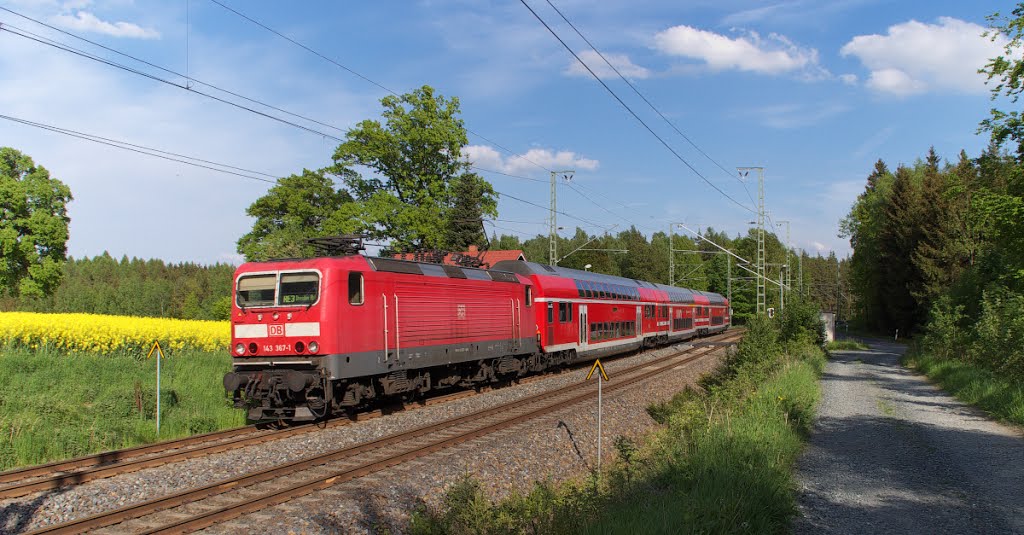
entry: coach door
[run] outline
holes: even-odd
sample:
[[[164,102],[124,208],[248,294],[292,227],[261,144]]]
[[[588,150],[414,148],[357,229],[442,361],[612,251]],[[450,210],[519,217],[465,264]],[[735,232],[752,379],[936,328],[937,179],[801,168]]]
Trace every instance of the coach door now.
[[[637,338],[642,338],[643,334],[643,327],[642,314],[643,306],[637,304],[636,309],[636,334],[635,332]]]
[[[588,346],[588,335],[589,325],[588,320],[587,305],[582,303],[577,306],[578,312],[578,345],[581,350],[585,350]]]

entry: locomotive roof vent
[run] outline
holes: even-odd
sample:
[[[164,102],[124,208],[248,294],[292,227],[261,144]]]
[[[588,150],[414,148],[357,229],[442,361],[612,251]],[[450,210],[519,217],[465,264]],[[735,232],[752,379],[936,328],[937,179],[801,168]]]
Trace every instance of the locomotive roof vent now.
[[[311,238],[306,241],[313,247],[317,256],[345,256],[356,255],[365,250],[363,242],[363,236],[358,234],[342,234],[342,235]]]

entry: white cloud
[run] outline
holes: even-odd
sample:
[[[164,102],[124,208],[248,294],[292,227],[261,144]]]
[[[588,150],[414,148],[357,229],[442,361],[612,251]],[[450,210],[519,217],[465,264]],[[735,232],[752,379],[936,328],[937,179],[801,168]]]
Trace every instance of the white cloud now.
[[[847,85],[856,85],[858,81],[857,75],[848,73],[844,74],[838,75],[841,82]]]
[[[54,16],[52,19],[55,24],[73,30],[103,34],[115,37],[122,37],[146,39],[156,39],[160,38],[160,33],[154,29],[142,27],[133,23],[119,21],[111,23],[100,19],[90,12],[84,11],[78,11],[73,15],[65,13]]]
[[[650,77],[650,72],[647,68],[634,64],[626,54],[605,53],[604,57],[625,77],[629,79],[644,79]],[[614,71],[600,56],[595,50],[587,50],[580,53],[581,58],[594,72],[600,79],[617,77]],[[567,75],[589,77],[590,73],[577,61],[573,59],[572,63],[562,72]]]
[[[942,90],[966,93],[984,93],[985,75],[976,72],[991,58],[1001,54],[1006,40],[998,39],[994,42],[981,35],[986,29],[976,24],[949,17],[940,17],[937,24],[923,23],[913,20],[889,27],[886,35],[857,35],[841,48],[841,56],[855,56],[870,72],[866,85],[877,92],[901,96]]]
[[[784,36],[772,32],[765,39],[755,32],[748,32],[735,38],[681,24],[658,33],[654,37],[655,48],[666,54],[704,61],[713,70],[735,70],[769,74],[798,73],[809,79],[827,78],[829,74],[819,63],[817,49],[800,47]]]
[[[463,158],[481,168],[511,174],[533,172],[543,168],[550,168],[584,170],[592,171],[599,167],[599,160],[585,158],[572,151],[555,151],[548,149],[536,148],[528,150],[526,153],[505,157],[491,146],[471,145],[463,148]]]

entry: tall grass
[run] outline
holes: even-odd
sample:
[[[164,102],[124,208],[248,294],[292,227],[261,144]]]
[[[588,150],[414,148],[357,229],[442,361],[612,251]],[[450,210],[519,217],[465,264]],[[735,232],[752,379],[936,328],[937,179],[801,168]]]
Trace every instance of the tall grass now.
[[[977,406],[996,417],[1018,425],[1024,425],[1024,383],[1012,376],[997,374],[981,363],[945,357],[918,347],[907,352],[903,359],[904,365],[916,368],[938,383],[941,387],[962,401]]]
[[[661,426],[638,444],[620,437],[615,442],[618,460],[607,472],[561,486],[539,481],[531,491],[492,504],[477,482],[468,476],[450,488],[440,506],[419,510],[412,518],[409,532],[418,534],[593,533],[786,533],[795,508],[792,466],[811,427],[820,392],[817,380],[825,363],[824,353],[813,341],[820,339],[816,324],[807,329],[791,326],[785,337],[779,323],[753,318],[744,341],[719,372],[702,381],[701,388],[684,390],[669,401],[651,406],[648,411]]]
[[[155,427],[156,389],[155,360],[120,354],[102,355],[83,353],[71,355],[53,350],[0,349],[0,469],[40,463],[151,442],[158,440]],[[224,352],[170,351],[161,364],[161,440],[244,425],[244,413],[232,408],[224,393],[222,377],[230,368],[230,357]]]

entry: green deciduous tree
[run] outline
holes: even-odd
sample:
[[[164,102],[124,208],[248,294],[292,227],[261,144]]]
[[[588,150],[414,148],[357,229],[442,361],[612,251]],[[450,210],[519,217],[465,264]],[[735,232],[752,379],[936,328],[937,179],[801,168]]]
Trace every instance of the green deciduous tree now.
[[[1020,53],[1024,36],[1024,3],[1019,3],[1012,13],[1012,17],[1006,17],[996,13],[988,17],[990,29],[986,34],[995,42],[1005,40],[1004,54],[991,59],[979,72],[987,75],[989,83],[995,81],[995,85],[990,89],[993,101],[1003,96],[1008,97],[1012,104],[1016,104],[1024,88],[1024,60]],[[990,132],[992,139],[998,146],[1008,141],[1015,143],[1018,159],[1024,159],[1024,118],[1019,111],[1004,111],[994,108],[990,112],[990,117],[981,122],[981,131]]]
[[[31,158],[12,148],[0,147],[0,293],[29,297],[42,297],[51,293],[59,284],[66,255],[66,246],[69,236],[66,204],[72,200],[70,189],[61,181],[52,177],[44,167],[35,165]]]
[[[469,165],[462,157],[462,149],[468,142],[457,98],[446,99],[427,85],[408,94],[383,97],[383,121],[365,120],[346,133],[346,140],[335,151],[332,172],[339,175],[356,200],[333,213],[328,226],[335,232],[360,232],[376,239],[390,239],[394,249],[430,248],[434,249],[459,248],[475,237],[461,225],[453,235],[452,222],[497,216],[496,194],[489,183],[469,171]],[[366,177],[360,170],[370,171]]]
[[[309,256],[314,252],[305,240],[331,233],[324,228],[327,220],[342,207],[353,200],[349,193],[336,187],[332,180],[321,171],[304,170],[301,175],[293,175],[280,179],[267,193],[252,204],[247,210],[248,215],[256,218],[252,230],[238,240],[238,251],[250,261],[266,260],[270,258],[301,257]]]

